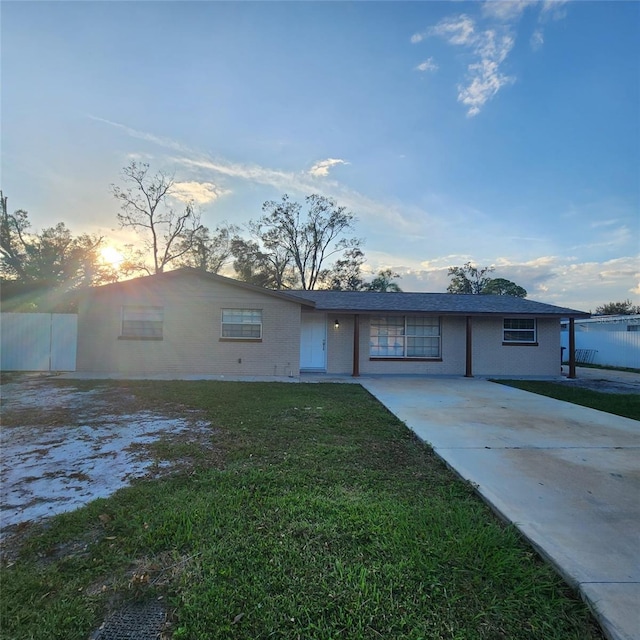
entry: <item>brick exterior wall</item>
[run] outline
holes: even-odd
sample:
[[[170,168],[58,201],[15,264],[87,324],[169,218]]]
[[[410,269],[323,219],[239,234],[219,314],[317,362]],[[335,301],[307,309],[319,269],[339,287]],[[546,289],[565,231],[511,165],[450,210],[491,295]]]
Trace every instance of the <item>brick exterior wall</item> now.
[[[494,376],[559,376],[561,364],[560,343],[560,319],[537,319],[537,346],[503,345],[502,338],[503,320],[490,318],[473,318],[473,369],[475,375]]]
[[[335,314],[327,314],[327,373],[351,375],[353,366],[353,315],[343,315]],[[335,329],[335,322],[336,318],[339,322],[339,328]]]
[[[300,344],[300,304],[226,284],[185,277],[158,282],[150,278],[95,289],[81,302],[79,310],[77,371],[131,374],[196,374],[250,376],[297,376],[299,372]],[[163,340],[120,340],[122,311],[124,305],[139,305],[160,306],[164,307]],[[220,341],[222,308],[262,309],[263,341]]]

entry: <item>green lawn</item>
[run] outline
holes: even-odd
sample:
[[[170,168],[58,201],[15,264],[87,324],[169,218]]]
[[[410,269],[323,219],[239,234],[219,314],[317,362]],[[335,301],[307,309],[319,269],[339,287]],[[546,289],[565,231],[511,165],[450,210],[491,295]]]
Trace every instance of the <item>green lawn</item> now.
[[[640,394],[623,394],[599,392],[578,387],[570,387],[563,383],[557,383],[545,381],[507,380],[493,380],[498,383],[546,396],[629,418],[640,420]]]
[[[75,512],[53,518],[46,527],[26,530],[20,556],[2,562],[0,638],[85,640],[104,619],[106,611],[131,601],[161,597],[171,611],[170,637],[177,639],[394,639],[587,640],[603,637],[585,605],[519,536],[516,530],[500,522],[475,494],[472,487],[456,478],[408,429],[358,385],[195,382],[132,382],[112,384],[138,396],[141,407],[179,406],[181,411],[197,409],[212,422],[209,447],[184,441],[177,451],[159,444],[153,451],[159,456],[179,456],[187,461],[180,472],[163,480],[142,481]]]

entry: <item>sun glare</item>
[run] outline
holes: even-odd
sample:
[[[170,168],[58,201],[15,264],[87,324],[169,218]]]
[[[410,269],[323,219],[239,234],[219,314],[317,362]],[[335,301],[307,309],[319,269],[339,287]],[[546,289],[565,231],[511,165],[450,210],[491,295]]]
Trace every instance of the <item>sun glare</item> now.
[[[101,258],[104,263],[116,269],[120,266],[124,259],[124,257],[118,250],[111,246],[105,246],[100,251]]]

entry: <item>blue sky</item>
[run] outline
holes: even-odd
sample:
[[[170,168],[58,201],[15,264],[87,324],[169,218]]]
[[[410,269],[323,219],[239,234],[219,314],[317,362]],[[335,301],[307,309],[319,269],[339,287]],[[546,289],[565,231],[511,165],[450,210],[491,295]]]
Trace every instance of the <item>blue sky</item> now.
[[[183,194],[199,201],[205,224],[212,228],[225,221],[241,224],[260,215],[262,203],[287,193],[298,200],[313,192],[331,196],[355,213],[370,272],[389,267],[400,273],[403,290],[445,291],[448,267],[472,261],[527,288],[531,299],[587,310],[614,299],[640,301],[640,3],[632,2],[227,2],[6,2],[2,3],[2,188],[11,209],[26,208],[36,230],[63,221],[75,233],[101,233],[117,246],[128,238],[117,226],[117,205],[108,188],[132,158],[149,162],[152,168],[174,172]]]

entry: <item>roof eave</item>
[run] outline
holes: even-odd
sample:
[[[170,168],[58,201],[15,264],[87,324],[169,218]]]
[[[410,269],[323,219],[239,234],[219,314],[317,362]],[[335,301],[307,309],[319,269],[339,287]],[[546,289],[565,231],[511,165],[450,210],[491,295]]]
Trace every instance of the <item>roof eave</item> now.
[[[583,312],[571,310],[560,310],[557,312],[511,311],[507,310],[487,311],[476,311],[454,310],[444,311],[436,309],[431,310],[425,309],[394,309],[364,308],[358,309],[354,308],[320,307],[316,305],[315,310],[328,313],[357,314],[383,314],[400,315],[409,313],[424,314],[433,314],[441,316],[480,317],[494,317],[498,315],[502,316],[517,317],[522,317],[577,318],[589,318],[591,314]]]

